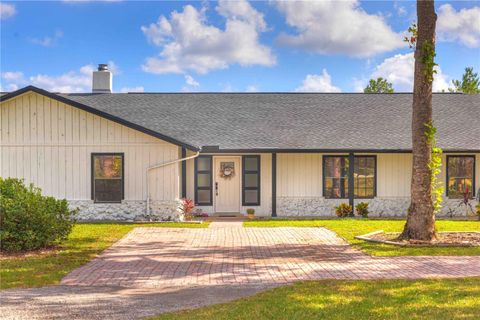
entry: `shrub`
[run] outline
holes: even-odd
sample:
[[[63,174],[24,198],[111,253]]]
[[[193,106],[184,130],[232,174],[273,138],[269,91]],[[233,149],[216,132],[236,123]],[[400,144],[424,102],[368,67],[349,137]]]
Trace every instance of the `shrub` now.
[[[476,206],[476,213],[479,218],[480,218],[480,204],[479,202]]]
[[[336,214],[339,217],[352,217],[353,215],[353,207],[350,205],[346,203],[343,203],[338,206],[334,207]]]
[[[42,196],[40,188],[35,187],[31,184],[27,186],[19,179],[10,178],[4,179],[0,177],[0,246],[2,251],[13,252],[26,251],[49,247],[67,238],[72,229],[75,219],[74,219],[77,209],[73,210],[69,210],[67,200],[58,200],[52,197]]]
[[[368,217],[369,212],[368,208],[369,204],[365,202],[361,202],[357,204],[355,208],[356,210],[356,214],[365,218]]]
[[[255,210],[252,208],[250,208],[246,210],[247,214],[250,215],[254,215],[255,214]]]
[[[193,216],[194,203],[192,199],[185,198],[180,201],[182,201],[180,206],[179,207],[180,210],[186,220],[190,220],[194,217]]]

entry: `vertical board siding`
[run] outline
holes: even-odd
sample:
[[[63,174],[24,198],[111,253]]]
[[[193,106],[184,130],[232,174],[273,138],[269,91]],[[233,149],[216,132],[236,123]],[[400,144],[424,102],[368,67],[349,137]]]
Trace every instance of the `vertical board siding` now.
[[[322,196],[322,154],[277,154],[277,197],[318,197]]]
[[[377,154],[377,197],[410,197],[410,188],[412,172],[412,154]]]
[[[125,154],[125,200],[146,200],[146,179],[145,174],[147,167],[178,158],[179,147],[79,109],[35,93],[27,93],[16,98],[0,103],[0,176],[23,178],[28,183],[33,183],[42,188],[45,194],[72,200],[91,200],[91,152],[119,152]],[[179,178],[180,172],[178,164],[152,170],[150,174],[150,193],[153,200],[172,200],[179,197]]]

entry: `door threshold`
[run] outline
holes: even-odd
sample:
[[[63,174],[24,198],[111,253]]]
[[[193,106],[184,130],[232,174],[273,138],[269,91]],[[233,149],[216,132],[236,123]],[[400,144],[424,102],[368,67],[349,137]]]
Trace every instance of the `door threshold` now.
[[[215,213],[211,216],[213,217],[230,218],[234,218],[243,217],[243,215],[239,213]]]

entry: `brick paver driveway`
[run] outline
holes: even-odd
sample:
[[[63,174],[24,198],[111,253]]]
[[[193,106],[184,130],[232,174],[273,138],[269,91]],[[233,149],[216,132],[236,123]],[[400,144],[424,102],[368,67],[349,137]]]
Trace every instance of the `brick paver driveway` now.
[[[466,257],[372,257],[355,250],[333,232],[323,228],[251,228],[233,227],[223,224],[213,225],[209,229],[155,228],[136,228],[96,259],[67,275],[62,281],[62,285],[99,286],[117,286],[145,288],[173,286],[241,284],[268,284],[285,283],[300,280],[325,279],[364,279],[450,277],[480,276],[480,256]]]

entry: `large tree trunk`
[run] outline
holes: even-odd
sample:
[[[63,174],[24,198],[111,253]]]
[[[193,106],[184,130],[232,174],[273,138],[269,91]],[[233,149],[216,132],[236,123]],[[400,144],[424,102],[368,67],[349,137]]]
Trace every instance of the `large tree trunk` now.
[[[426,76],[427,68],[423,61],[424,49],[424,42],[429,41],[434,47],[436,17],[433,0],[417,0],[417,19],[418,24],[416,48],[415,51],[415,63],[414,86],[412,112],[412,144],[413,162],[411,186],[411,202],[404,230],[400,237],[402,239],[431,240],[435,238],[435,219],[431,186],[431,173],[429,166],[432,156],[432,146],[429,142],[425,133],[426,129],[426,124],[430,124],[432,120],[432,81]]]

